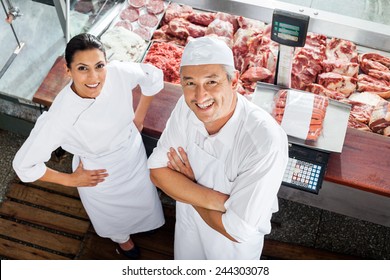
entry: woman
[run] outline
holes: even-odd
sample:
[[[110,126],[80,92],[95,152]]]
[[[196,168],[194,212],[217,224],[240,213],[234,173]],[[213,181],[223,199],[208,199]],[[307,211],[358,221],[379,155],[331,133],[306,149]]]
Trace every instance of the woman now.
[[[71,187],[77,187],[83,204],[98,235],[110,238],[119,245],[119,250],[130,258],[138,258],[139,250],[129,236],[134,233],[148,231],[162,226],[164,222],[161,204],[155,188],[151,182],[146,164],[146,154],[140,133],[147,110],[154,95],[163,88],[163,72],[151,65],[126,62],[111,62],[107,64],[104,47],[97,38],[89,34],[80,34],[70,40],[65,50],[66,70],[72,81],[58,95],[49,110],[41,115],[30,135],[16,155],[12,165],[21,180],[28,183],[37,180],[56,183]],[[52,151],[60,147],[74,155],[72,165],[73,173],[69,174],[59,172],[46,167],[45,162],[49,161]],[[134,113],[131,92],[138,84],[141,88],[142,94],[137,108]]]

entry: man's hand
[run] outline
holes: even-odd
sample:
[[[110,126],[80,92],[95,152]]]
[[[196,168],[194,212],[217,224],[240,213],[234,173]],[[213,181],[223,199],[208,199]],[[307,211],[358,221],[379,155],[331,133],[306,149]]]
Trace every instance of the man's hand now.
[[[169,160],[168,164],[168,168],[169,168],[182,174],[188,178],[192,181],[196,182],[195,179],[194,173],[190,164],[186,153],[182,147],[178,148],[179,155],[174,148],[171,147],[167,155]],[[223,212],[227,211],[225,210],[224,204],[229,197],[229,195],[216,191],[214,191],[213,196],[211,207],[215,210]],[[180,158],[179,156],[180,153]]]
[[[73,186],[81,187],[86,186],[95,186],[100,183],[103,182],[108,175],[107,171],[105,169],[89,170],[84,169],[83,166],[82,162],[80,161],[79,165],[77,168],[71,175],[70,185]]]
[[[177,152],[172,146],[167,154],[169,161],[167,165],[170,169],[174,170],[184,175],[188,178],[193,181],[195,181],[195,178],[194,173],[190,164],[186,153],[182,147],[178,148],[179,155]]]

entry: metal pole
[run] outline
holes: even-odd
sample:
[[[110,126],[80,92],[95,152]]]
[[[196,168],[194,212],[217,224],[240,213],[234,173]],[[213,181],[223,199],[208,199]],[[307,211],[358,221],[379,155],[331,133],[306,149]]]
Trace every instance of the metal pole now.
[[[66,19],[66,42],[67,44],[70,40],[70,0],[66,0],[66,13],[65,11],[66,17],[65,15]]]
[[[21,45],[19,40],[17,36],[13,26],[12,23],[9,23],[12,30],[14,36],[16,40],[19,47],[20,49],[21,47]],[[4,9],[6,15],[8,18],[8,12],[3,1],[4,0],[1,0],[2,5]],[[12,8],[12,6],[8,0],[7,3],[9,6],[10,4],[9,8]]]

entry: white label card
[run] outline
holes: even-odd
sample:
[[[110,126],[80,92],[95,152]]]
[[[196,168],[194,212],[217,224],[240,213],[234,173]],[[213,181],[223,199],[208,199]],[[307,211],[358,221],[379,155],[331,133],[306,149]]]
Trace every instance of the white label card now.
[[[310,126],[314,102],[314,95],[296,91],[289,90],[287,95],[287,99],[284,113],[281,125],[287,134],[291,136],[296,137],[300,139],[306,139]]]

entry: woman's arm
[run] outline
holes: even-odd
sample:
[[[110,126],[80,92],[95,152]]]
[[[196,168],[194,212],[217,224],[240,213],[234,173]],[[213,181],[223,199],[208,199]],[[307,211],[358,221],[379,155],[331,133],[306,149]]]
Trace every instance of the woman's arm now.
[[[140,132],[142,131],[143,127],[144,120],[149,107],[152,101],[154,96],[146,96],[142,94],[141,95],[140,100],[136,109],[135,112],[134,122],[136,126]]]
[[[108,175],[105,169],[91,170],[85,170],[81,161],[78,167],[72,174],[64,173],[60,172],[49,168],[47,168],[45,173],[39,180],[63,185],[71,187],[95,186],[99,183],[103,182]]]

